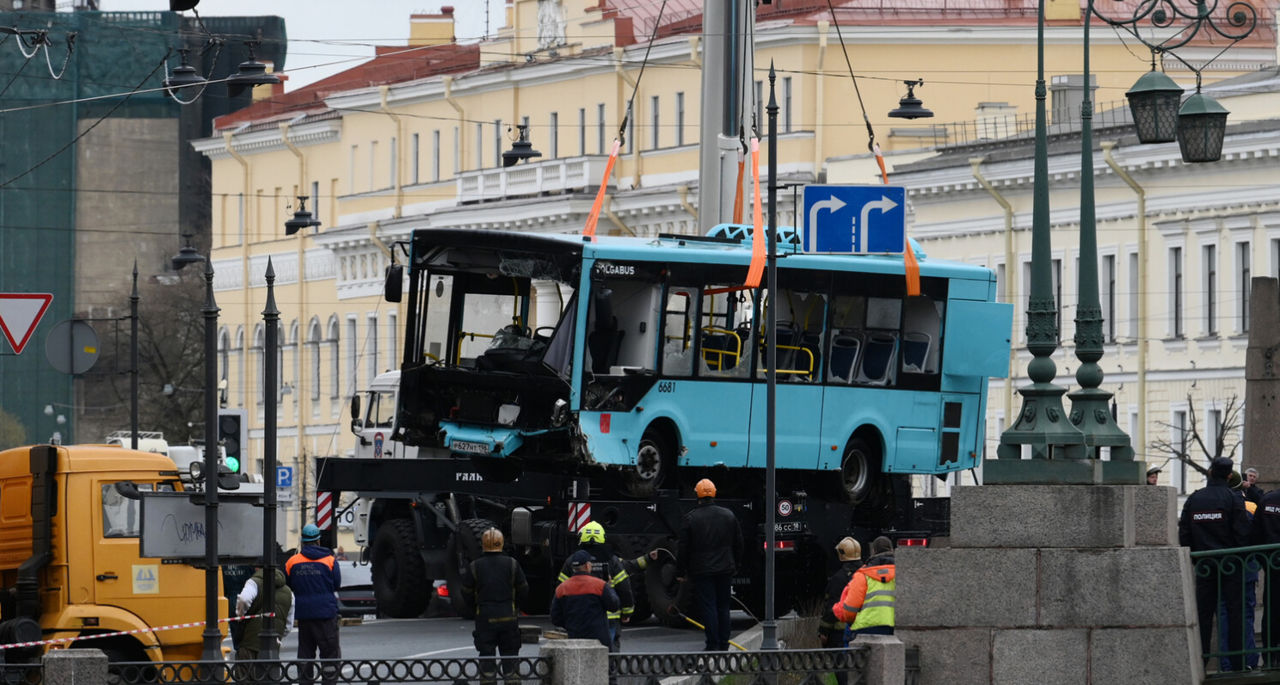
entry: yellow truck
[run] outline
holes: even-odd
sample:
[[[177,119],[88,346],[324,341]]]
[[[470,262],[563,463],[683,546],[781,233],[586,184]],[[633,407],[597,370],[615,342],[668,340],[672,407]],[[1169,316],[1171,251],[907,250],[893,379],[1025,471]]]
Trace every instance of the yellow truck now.
[[[3,658],[10,663],[30,660],[51,649],[89,647],[102,649],[112,661],[181,661],[201,658],[204,609],[204,572],[188,565],[140,557],[140,504],[135,491],[182,491],[184,487],[174,463],[167,456],[108,445],[37,445],[0,451],[0,644],[37,643],[22,648],[5,648]],[[227,603],[219,588],[219,617],[227,616]],[[198,624],[183,628],[171,627],[183,624]]]

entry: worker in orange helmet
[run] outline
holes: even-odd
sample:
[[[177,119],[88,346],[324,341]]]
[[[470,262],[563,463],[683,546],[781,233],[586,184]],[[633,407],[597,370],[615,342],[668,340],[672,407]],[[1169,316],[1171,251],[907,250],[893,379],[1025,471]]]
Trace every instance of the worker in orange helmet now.
[[[831,607],[835,618],[849,623],[852,635],[863,634],[893,634],[895,622],[895,597],[896,577],[892,541],[883,535],[872,541],[871,555],[866,564],[855,572],[842,594],[841,599]]]
[[[680,529],[677,559],[677,578],[691,577],[694,584],[695,598],[704,622],[705,651],[727,651],[730,638],[730,621],[731,581],[742,555],[743,540],[740,525],[732,511],[715,503],[716,487],[712,481],[704,478],[696,484],[695,490],[698,500],[696,507],[685,516]]]

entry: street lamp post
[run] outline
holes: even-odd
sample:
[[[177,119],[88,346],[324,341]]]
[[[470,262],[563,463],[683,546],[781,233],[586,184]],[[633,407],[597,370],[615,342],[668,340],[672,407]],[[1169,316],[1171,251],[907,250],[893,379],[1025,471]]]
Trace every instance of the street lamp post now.
[[[1052,356],[1058,345],[1057,308],[1052,288],[1047,138],[1046,87],[1044,75],[1044,0],[1039,1],[1037,27],[1037,70],[1033,186],[1032,253],[1030,293],[1027,314],[1027,347],[1034,357],[1026,367],[1031,384],[1017,390],[1024,400],[1022,410],[1002,435],[996,458],[984,464],[984,479],[987,483],[1053,481],[1062,482],[1092,482],[1091,466],[1082,461],[1084,437],[1067,419],[1060,399],[1066,390],[1052,383],[1057,372]],[[1030,446],[1032,460],[1021,460],[1022,446]]]
[[[221,635],[219,630],[218,601],[218,492],[217,381],[216,332],[219,309],[215,301],[213,290],[213,270],[211,261],[199,255],[187,244],[172,260],[173,267],[179,270],[192,263],[205,262],[206,299],[202,310],[204,321],[204,354],[205,358],[204,411],[205,436],[204,441],[205,558],[205,626],[202,635],[202,661],[221,661]]]
[[[1099,388],[1104,375],[1098,362],[1103,356],[1103,330],[1097,278],[1097,254],[1092,125],[1092,102],[1090,76],[1090,27],[1094,0],[1089,0],[1084,22],[1083,64],[1084,68],[1084,94],[1081,106],[1081,150],[1078,293],[1075,341],[1075,353],[1079,363],[1076,374],[1080,389],[1067,395],[1072,400],[1071,423],[1079,428],[1084,436],[1085,458],[1100,459],[1100,447],[1110,447],[1110,460],[1101,463],[1103,482],[1141,484],[1145,463],[1134,461],[1134,454],[1129,437],[1118,426],[1107,405],[1113,394]]]
[[[269,257],[266,270],[267,298],[263,313],[265,336],[264,392],[266,400],[264,410],[264,464],[263,468],[264,492],[263,538],[264,542],[262,604],[265,611],[274,611],[276,549],[276,528],[277,506],[275,479],[277,456],[277,412],[276,387],[279,374],[277,354],[278,346],[278,330],[280,314],[274,296],[275,271]],[[277,659],[279,654],[275,616],[266,620],[260,633],[260,657],[264,659]]]

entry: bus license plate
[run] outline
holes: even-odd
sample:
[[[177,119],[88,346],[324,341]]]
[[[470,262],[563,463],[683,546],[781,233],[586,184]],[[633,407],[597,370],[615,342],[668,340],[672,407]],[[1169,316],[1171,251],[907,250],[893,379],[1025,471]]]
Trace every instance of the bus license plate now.
[[[490,454],[490,446],[486,443],[458,440],[454,440],[451,444],[453,451],[457,452],[473,454]]]
[[[779,522],[775,523],[775,533],[799,533],[803,532],[803,523],[799,521],[792,521],[790,522]]]

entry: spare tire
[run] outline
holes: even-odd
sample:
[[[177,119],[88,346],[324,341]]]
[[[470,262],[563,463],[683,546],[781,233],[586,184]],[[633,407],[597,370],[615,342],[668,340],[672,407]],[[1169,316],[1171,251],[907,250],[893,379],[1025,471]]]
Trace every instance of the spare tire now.
[[[423,613],[430,598],[431,580],[427,576],[425,563],[419,548],[412,520],[400,518],[384,521],[379,527],[371,548],[373,589],[379,613],[392,618],[415,618]]]
[[[451,534],[446,547],[446,580],[451,604],[456,614],[465,618],[473,618],[475,608],[462,591],[462,577],[463,569],[482,554],[481,537],[484,531],[490,528],[496,528],[497,524],[487,519],[466,519],[459,522],[457,529]]]
[[[667,554],[649,563],[644,573],[645,589],[649,607],[659,622],[666,627],[695,627],[683,617],[698,619],[693,613],[693,595],[691,582],[677,582],[675,558]]]

